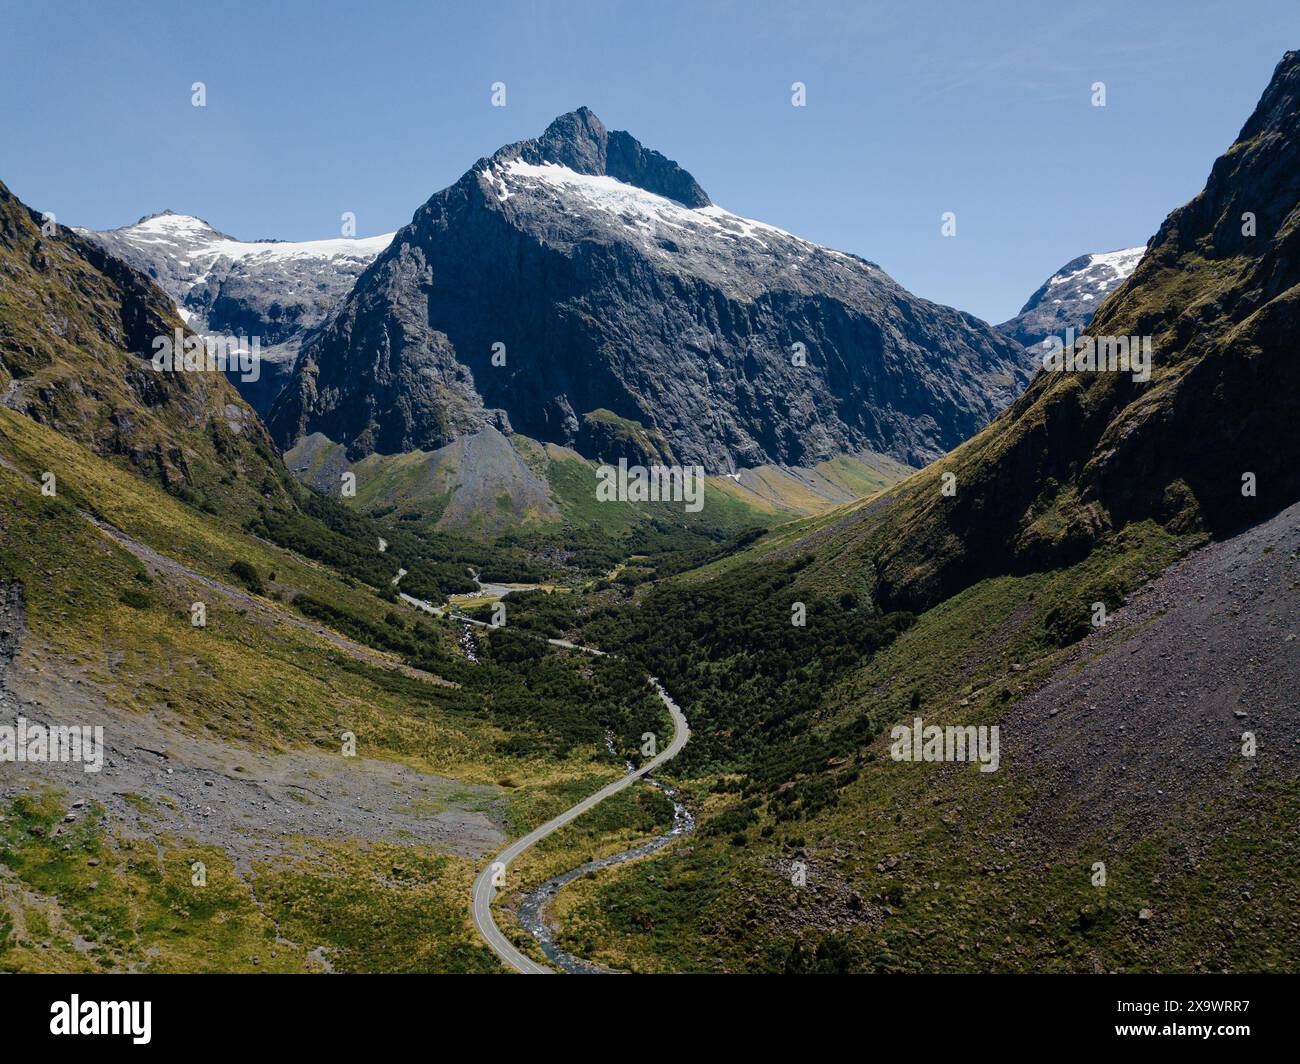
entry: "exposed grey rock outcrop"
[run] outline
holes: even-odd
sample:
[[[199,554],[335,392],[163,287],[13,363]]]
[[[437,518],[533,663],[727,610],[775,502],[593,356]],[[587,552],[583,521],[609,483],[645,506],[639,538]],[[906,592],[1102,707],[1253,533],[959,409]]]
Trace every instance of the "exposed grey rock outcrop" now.
[[[712,473],[770,462],[804,466],[832,455],[870,450],[916,464],[933,458],[976,432],[1024,388],[1029,374],[1020,348],[974,317],[911,295],[871,262],[819,246],[716,207],[687,171],[623,133],[609,131],[585,108],[558,118],[540,138],[504,147],[425,203],[360,281],[333,318],[304,342],[299,367],[270,414],[273,432],[284,447],[315,431],[347,445],[349,457],[435,448],[491,424],[589,452],[596,443],[610,460],[610,433],[591,434],[592,411],[609,411],[628,429],[615,435],[630,457],[641,457],[637,441],[664,441],[670,460],[703,463]],[[505,365],[493,363],[494,345],[504,345]]]
[[[252,383],[230,376],[244,397],[260,413],[265,414],[291,373],[304,335],[321,323],[351,289],[359,275],[390,242],[393,234],[363,239],[333,239],[302,242],[236,240],[216,230],[201,219],[166,211],[110,231],[76,230],[154,279],[176,304],[187,324],[198,333],[258,337],[263,361],[259,380]]]
[[[1072,260],[1051,276],[1030,298],[1017,316],[997,326],[999,331],[1029,349],[1030,356],[1037,355],[1036,346],[1049,336],[1062,336],[1067,328],[1073,327],[1080,335],[1107,295],[1121,284],[1136,268],[1146,250],[1144,245],[1112,252],[1087,254]]]

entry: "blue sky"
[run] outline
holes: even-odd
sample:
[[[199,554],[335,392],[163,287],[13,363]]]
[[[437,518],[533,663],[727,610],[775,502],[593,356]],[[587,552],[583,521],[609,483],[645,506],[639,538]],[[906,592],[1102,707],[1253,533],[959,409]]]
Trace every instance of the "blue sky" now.
[[[1048,274],[1077,254],[1141,244],[1172,209],[1192,196],[1248,116],[1284,50],[1300,46],[1300,4],[1293,0],[1056,3],[697,1],[644,3],[511,0],[433,3],[260,1],[83,3],[0,0],[0,179],[27,202],[67,223],[106,229],[165,208],[198,215],[235,237],[301,239],[337,236],[342,212],[355,211],[361,236],[404,225],[422,202],[502,144],[538,134],[555,115],[582,105],[688,168],[719,205],[877,262],[912,291],[997,322],[1013,315]],[[939,236],[944,211],[957,213],[957,237]],[[507,107],[491,107],[490,85],[506,82]],[[807,107],[790,106],[793,81],[807,84]],[[207,83],[208,106],[190,106],[194,81]],[[1095,81],[1106,84],[1107,106],[1090,103]]]

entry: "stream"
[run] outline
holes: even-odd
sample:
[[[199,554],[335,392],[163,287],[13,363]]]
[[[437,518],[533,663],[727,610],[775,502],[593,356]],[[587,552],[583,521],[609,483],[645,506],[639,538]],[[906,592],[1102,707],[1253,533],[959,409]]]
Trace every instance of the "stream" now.
[[[562,887],[577,879],[602,869],[654,853],[695,829],[695,816],[679,798],[676,790],[646,776],[644,782],[660,790],[674,802],[673,826],[670,831],[626,851],[593,860],[546,881],[525,895],[519,907],[519,922],[533,936],[548,959],[567,974],[617,974],[608,969],[569,954],[554,944],[553,936],[554,930],[546,919],[546,908]],[[606,736],[606,746],[614,753],[612,736]],[[634,767],[629,761],[626,768],[631,772]]]
[[[564,885],[593,872],[654,853],[696,829],[696,819],[676,790],[643,774],[641,780],[665,794],[673,803],[673,822],[670,831],[625,851],[590,861],[540,884],[522,898],[519,910],[520,924],[534,937],[545,956],[562,971],[572,974],[620,974],[567,953],[554,944],[554,930],[546,920],[547,907]],[[476,926],[497,955],[519,971],[530,972],[546,970],[512,946],[495,925],[491,915],[493,865],[488,867],[476,880],[471,904]],[[633,781],[627,777],[614,782],[508,848],[500,855],[503,865],[536,841],[575,818],[596,802]],[[654,677],[648,678],[674,719],[674,741],[655,761],[674,757],[690,736],[684,715]],[[472,620],[449,607],[438,607],[403,593],[399,596],[410,605],[438,616],[449,616],[465,623],[465,633],[472,638],[471,625],[492,627],[485,622]],[[469,570],[481,593],[503,596],[528,587],[483,583],[477,570]],[[604,652],[556,638],[537,637],[552,645],[603,656]],[[607,731],[605,743],[611,754],[617,755],[613,733]],[[630,762],[624,762],[628,774],[648,772],[649,765],[639,770]]]

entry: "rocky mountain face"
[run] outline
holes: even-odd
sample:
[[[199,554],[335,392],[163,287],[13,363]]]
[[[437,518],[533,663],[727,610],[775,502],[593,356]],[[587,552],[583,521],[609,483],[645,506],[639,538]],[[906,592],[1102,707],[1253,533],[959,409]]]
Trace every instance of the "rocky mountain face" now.
[[[230,377],[247,400],[261,413],[265,413],[290,375],[304,336],[323,321],[351,289],[362,272],[391,241],[393,234],[361,239],[331,239],[303,242],[235,240],[195,217],[165,211],[128,226],[106,231],[76,230],[152,278],[175,302],[187,325],[203,334],[259,337],[263,369],[256,382]]]
[[[220,511],[246,511],[264,502],[291,504],[291,485],[262,423],[220,372],[157,372],[153,367],[154,341],[184,329],[170,298],[144,275],[106,251],[102,245],[65,228],[47,224],[0,184],[0,405],[48,425],[103,456],[116,459],[190,502]]]
[[[1154,520],[1177,532],[1202,529],[1218,535],[1260,521],[1300,498],[1300,422],[1294,414],[1300,384],[1300,151],[1300,53],[1288,52],[1233,146],[1215,162],[1203,192],[1168,216],[1132,275],[1107,298],[1088,328],[1094,336],[1151,337],[1155,369],[1145,383],[1126,372],[1040,372],[1028,390],[988,430],[901,487],[879,507],[867,507],[823,537],[830,551],[871,571],[879,602],[922,610],[987,575],[1059,565],[1085,556],[1100,539],[1134,521]],[[956,494],[943,495],[939,478],[953,475]]]
[[[1078,334],[1087,326],[1107,295],[1129,277],[1146,251],[1146,245],[1117,251],[1084,255],[1072,260],[1057,271],[1032,295],[1017,316],[997,326],[997,330],[1035,353],[1034,349],[1048,336],[1061,335],[1072,326]]]
[[[1020,347],[976,318],[913,296],[870,261],[825,248],[715,206],[689,172],[622,132],[610,132],[585,108],[558,118],[540,138],[506,146],[427,202],[367,271],[336,314],[303,344],[299,366],[269,416],[273,433],[284,448],[315,432],[347,446],[349,458],[436,448],[488,426],[575,448],[590,457],[653,457],[702,464],[712,473],[770,463],[804,466],[837,454],[876,451],[916,465],[936,457],[976,432],[1021,391],[1029,377]]]

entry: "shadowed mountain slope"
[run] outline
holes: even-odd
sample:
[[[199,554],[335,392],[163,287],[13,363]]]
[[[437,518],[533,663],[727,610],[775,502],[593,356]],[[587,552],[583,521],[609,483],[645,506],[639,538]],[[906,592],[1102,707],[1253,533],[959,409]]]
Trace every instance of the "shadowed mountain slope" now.
[[[685,170],[621,132],[610,132],[585,108],[557,118],[540,138],[504,147],[425,203],[358,283],[334,320],[305,344],[295,376],[270,414],[271,431],[286,448],[315,431],[347,447],[350,457],[436,448],[488,425],[612,461],[621,456],[703,464],[711,474],[772,463],[806,467],[840,454],[870,451],[913,464],[935,458],[985,425],[1028,381],[1021,348],[975,318],[911,295],[873,264],[717,208]]]
[[[170,299],[143,275],[90,240],[53,223],[48,225],[0,184],[0,403],[52,427],[101,455],[112,457],[188,501],[212,510],[247,512],[263,502],[288,503],[294,490],[262,423],[220,372],[159,372],[151,365],[157,337],[173,338],[183,326]]]

